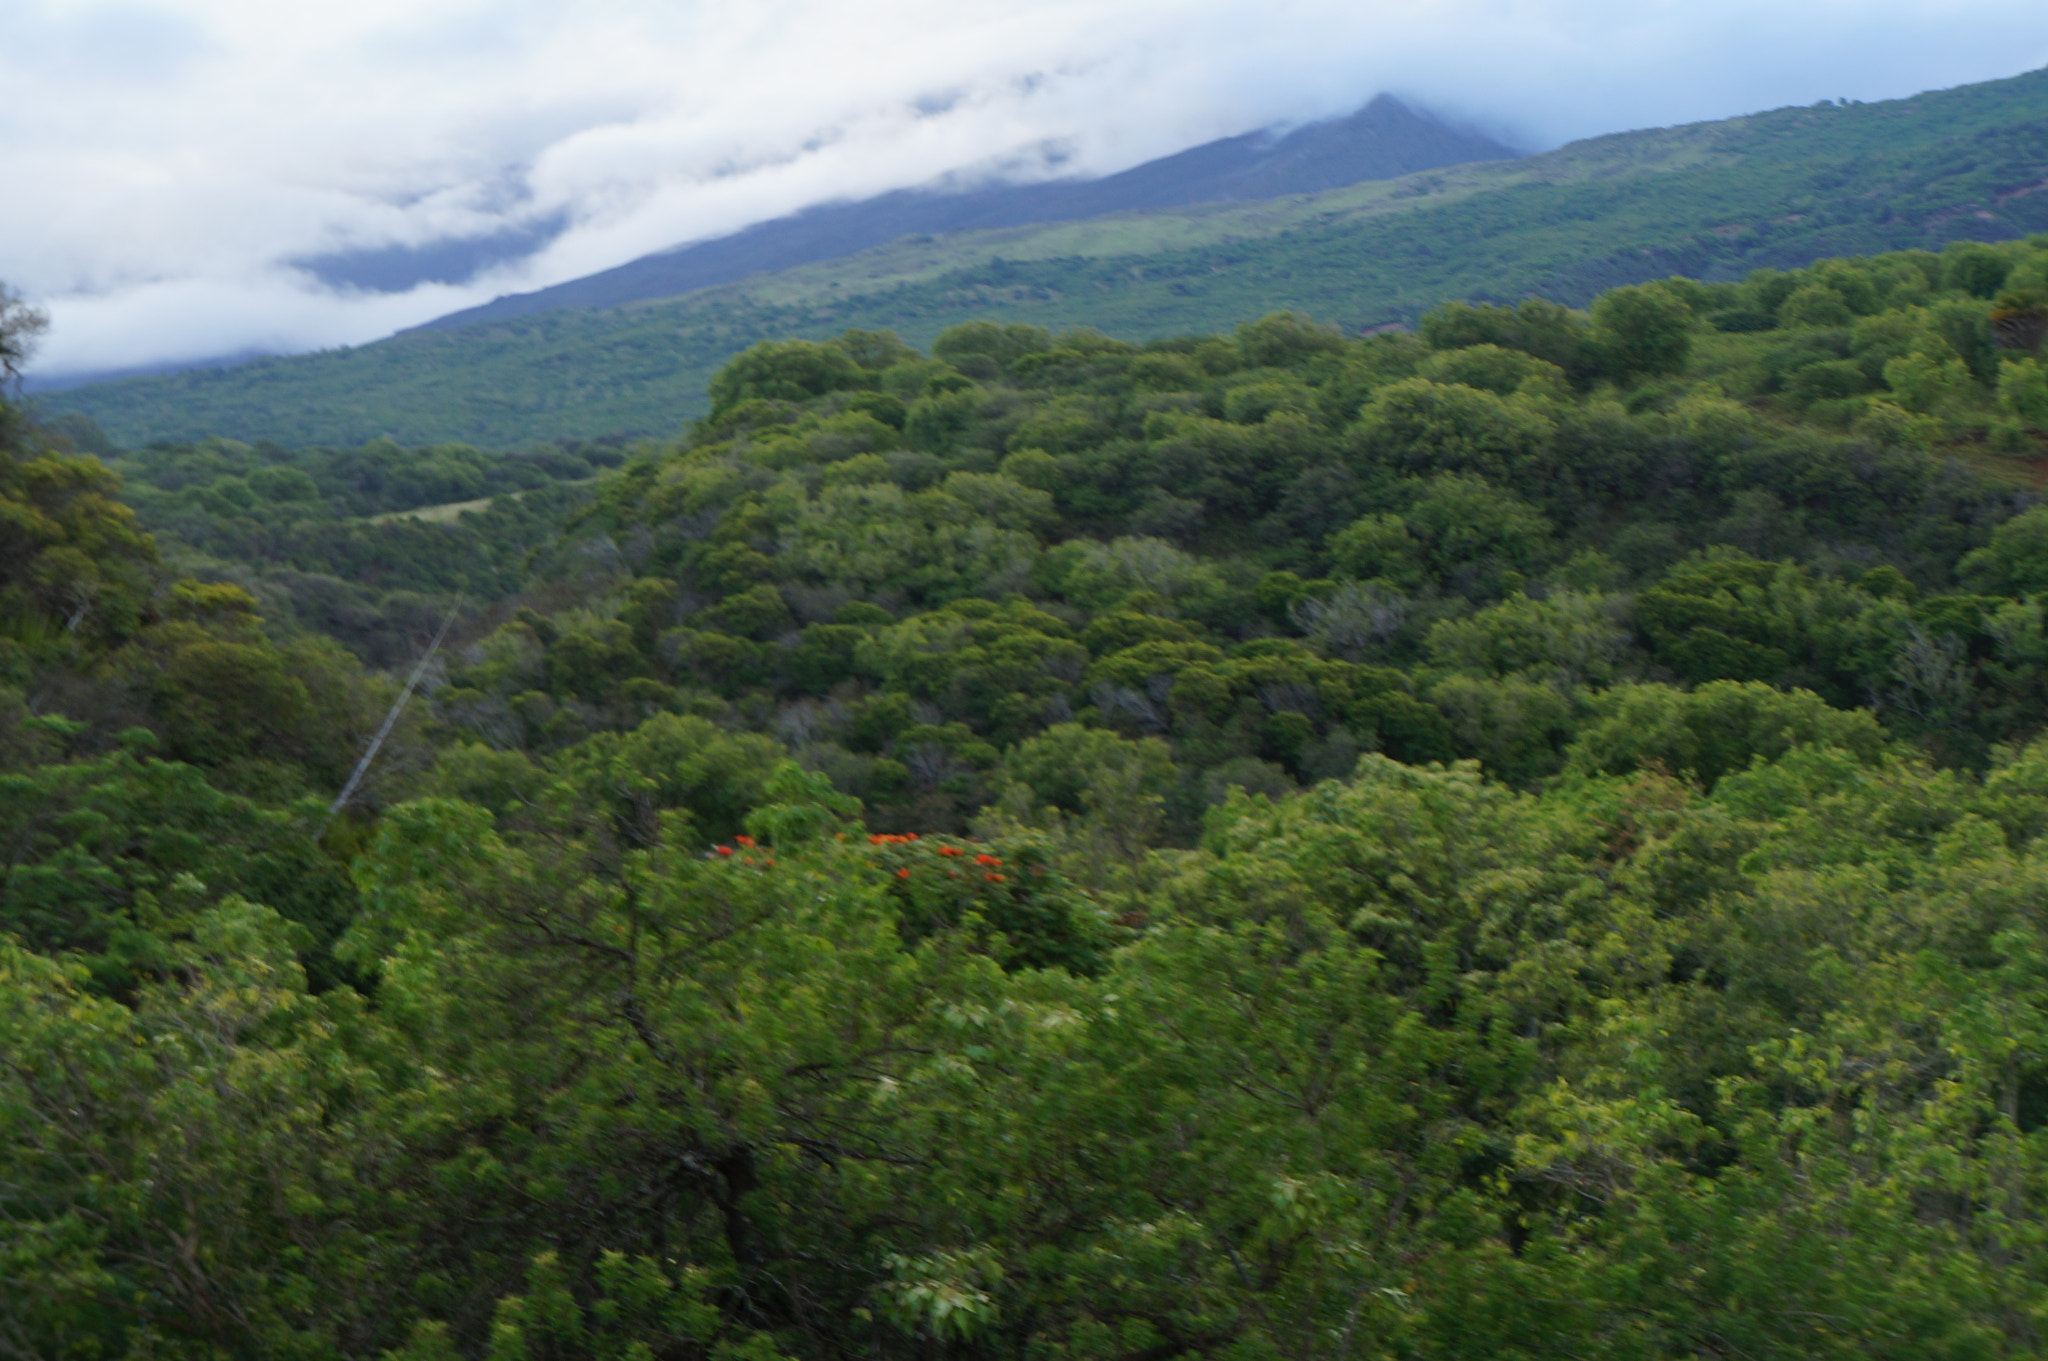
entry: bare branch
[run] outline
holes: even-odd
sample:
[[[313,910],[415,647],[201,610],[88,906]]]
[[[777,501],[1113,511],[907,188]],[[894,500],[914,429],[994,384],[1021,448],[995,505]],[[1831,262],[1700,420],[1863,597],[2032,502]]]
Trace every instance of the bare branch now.
[[[23,369],[34,352],[38,338],[49,325],[46,312],[30,305],[25,298],[4,283],[0,283],[0,389],[18,384]]]

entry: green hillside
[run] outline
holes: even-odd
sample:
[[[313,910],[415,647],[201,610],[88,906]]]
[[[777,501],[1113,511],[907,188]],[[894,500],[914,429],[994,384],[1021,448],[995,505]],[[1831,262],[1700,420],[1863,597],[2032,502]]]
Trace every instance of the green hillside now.
[[[1796,266],[1821,257],[2021,236],[2048,226],[2048,71],[1880,104],[1787,109],[1727,121],[1591,139],[1542,156],[1437,171],[1310,196],[898,242],[881,250],[666,301],[604,311],[570,310],[448,332],[420,332],[353,349],[104,384],[46,397],[50,411],[88,414],[123,443],[222,435],[298,444],[461,440],[504,447],[566,435],[669,432],[702,410],[705,381],[724,360],[762,337],[824,336],[849,327],[894,330],[916,345],[959,321],[982,317],[1054,327],[1089,326],[1129,339],[1223,329],[1235,319],[1287,307],[1351,329],[1410,319],[1445,297],[1506,300],[1533,293],[1580,305],[1604,287],[1675,273],[1732,280],[1759,266]]]
[[[1582,314],[1546,302],[1433,308],[1411,333],[1349,337],[1284,314],[1152,345],[979,322],[948,329],[925,354],[874,332],[753,346],[712,378],[706,417],[677,440],[493,456],[463,447],[296,450],[218,440],[89,461],[0,405],[0,1342],[7,1357],[109,1361],[2039,1361],[2048,1300],[2048,506],[2015,482],[2048,452],[2048,237],[1607,290]],[[489,511],[391,518],[499,492]]]

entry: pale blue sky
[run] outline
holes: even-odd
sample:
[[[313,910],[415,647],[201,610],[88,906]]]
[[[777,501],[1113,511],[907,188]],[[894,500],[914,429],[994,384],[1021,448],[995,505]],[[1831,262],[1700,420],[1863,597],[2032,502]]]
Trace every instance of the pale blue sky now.
[[[1607,131],[1713,118],[1833,97],[1873,100],[2017,73],[2048,63],[2048,6],[2034,0],[874,0],[724,0],[300,0],[4,0],[0,23],[0,276],[47,304],[55,319],[39,367],[47,374],[264,350],[287,351],[363,341],[498,294],[560,281],[828,198],[865,195],[1059,146],[1073,169],[1107,172],[1214,137],[1346,111],[1387,90],[1540,147]],[[536,230],[536,224],[567,224],[545,249],[467,284],[372,295],[329,290],[290,262],[316,255]]]

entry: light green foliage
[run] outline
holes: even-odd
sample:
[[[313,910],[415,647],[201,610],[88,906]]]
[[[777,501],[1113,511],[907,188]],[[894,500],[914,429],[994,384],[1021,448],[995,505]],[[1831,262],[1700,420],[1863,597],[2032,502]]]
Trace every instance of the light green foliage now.
[[[725,1361],[787,1361],[766,1334],[723,1335],[717,1309],[705,1299],[711,1288],[706,1271],[677,1272],[655,1257],[606,1252],[599,1261],[587,1289],[593,1303],[587,1313],[579,1303],[558,1253],[547,1251],[534,1255],[522,1293],[499,1297],[492,1312],[488,1357],[493,1361],[537,1361],[566,1353],[606,1361],[641,1361],[657,1343],[666,1347],[693,1346]],[[397,1361],[439,1361],[457,1355],[443,1323],[422,1321],[416,1325],[406,1348],[390,1354]]]
[[[380,965],[387,1011],[444,1062],[457,1062],[484,1080],[452,1102],[446,1116],[479,1133],[505,1120],[558,1131],[583,1153],[488,1141],[522,1185],[566,1209],[581,1179],[550,1174],[612,1147],[629,1179],[666,1167],[697,1168],[676,1184],[678,1248],[725,1280],[755,1291],[783,1270],[799,1236],[832,1257],[849,1249],[858,1220],[893,1201],[907,1182],[895,1169],[924,1145],[920,1120],[898,1117],[960,1083],[958,1043],[944,1035],[944,1009],[970,1004],[993,987],[994,971],[945,948],[907,949],[897,932],[889,882],[843,843],[828,840],[810,855],[785,847],[713,856],[662,840],[616,875],[514,851],[459,805],[422,806],[390,824],[366,873],[368,926],[401,929]],[[811,1325],[843,1326],[861,1287],[813,1272],[826,1294],[777,1306]],[[463,1173],[460,1158],[447,1166],[442,1194],[480,1207],[513,1191],[493,1177]],[[494,1264],[502,1295],[527,1272],[522,1258]],[[535,1008],[550,1018],[547,1032],[514,1039]],[[704,1332],[732,1327],[696,1313],[682,1321]],[[488,1079],[474,1062],[495,1051]],[[534,928],[554,944],[526,945]],[[820,1215],[819,1191],[837,1207]]]
[[[1998,399],[2001,410],[2013,419],[2037,431],[2048,432],[2048,372],[2037,359],[2006,359],[2000,366],[1998,386]]]
[[[1692,310],[1677,290],[1654,284],[1614,288],[1600,295],[1592,310],[1598,340],[1606,352],[1608,369],[1618,378],[1671,374],[1682,371],[1691,346]]]
[[[1867,317],[1881,310],[1881,284],[1867,261],[1838,258],[1818,262],[1809,270],[1815,285],[1829,288],[1841,299],[1855,317]]]
[[[1838,581],[1816,577],[1793,564],[1762,562],[1725,548],[1681,564],[1636,599],[1635,615],[1655,654],[1691,682],[1717,679],[1790,681],[1842,693],[1857,665],[1856,653],[1864,638],[1863,617],[1873,608],[1870,598]]]
[[[1855,313],[1837,289],[1826,283],[1813,283],[1802,286],[1791,293],[1779,307],[1778,320],[1781,325],[1791,327],[1836,327],[1849,325],[1854,319]]]
[[[185,1338],[259,1353],[351,1336],[397,1355],[806,1357],[853,1345],[893,1357],[936,1342],[1106,1358],[1202,1330],[1253,1354],[1333,1357],[1332,1338],[1490,1354],[1517,1337],[1541,1356],[1640,1354],[1605,1341],[1622,1321],[1683,1348],[1711,1336],[1829,1358],[1861,1354],[1823,1320],[1850,1307],[1924,1354],[1969,1335],[1987,1355],[2020,1354],[1996,1322],[2037,1295],[2006,1255],[2033,1251],[1985,1196],[2032,1174],[2030,1090],[2047,1030],[2022,999],[2047,955],[2027,924],[2040,877],[1956,778],[1819,744],[1722,778],[1707,801],[1655,776],[1583,780],[1540,798],[1515,794],[1463,767],[1425,772],[1369,757],[1354,778],[1275,805],[1240,797],[1143,901],[1148,927],[1095,978],[995,968],[971,946],[982,909],[908,940],[977,862],[954,842],[847,838],[701,852],[658,842],[622,866],[511,844],[460,804],[416,804],[391,817],[366,864],[358,961],[380,972],[377,1009],[305,998],[266,914],[232,903],[203,915],[182,981],[133,1010],[79,996],[47,961],[1,950],[0,1028],[13,1061],[0,1082],[12,1273],[0,1319],[43,1355]],[[147,1158],[167,1198],[100,1202],[88,1233],[41,1235],[85,1193],[69,1159]],[[1984,789],[1984,809],[2028,837],[2045,824],[2033,752]],[[119,1251],[176,1231],[206,1245],[203,1268],[172,1273]],[[658,1249],[632,1212],[642,1185],[673,1168]],[[421,1236],[401,1266],[369,1248],[445,1224],[471,1225],[462,1251]],[[1893,1209],[1932,1187],[1957,1193],[1936,1217]],[[1031,857],[998,845],[991,874],[1029,878]],[[111,1288],[136,1301],[111,1315],[86,1303]]]
[[[1415,588],[1424,581],[1423,547],[1398,514],[1367,515],[1330,538],[1330,554],[1335,569],[1360,580],[1384,580],[1397,587]]]
[[[488,454],[461,443],[405,448],[385,438],[348,448],[292,450],[211,439],[112,452],[109,464],[125,478],[125,497],[175,560],[200,555],[237,562],[236,581],[256,592],[273,627],[335,636],[369,664],[386,668],[416,657],[423,625],[428,637],[461,593],[475,605],[516,592],[530,553],[556,537],[561,519],[590,496],[586,483],[601,469],[623,461],[618,445],[576,442],[513,454]]]
[[[304,934],[299,942],[328,974],[327,946],[347,923],[354,895],[342,870],[320,854],[314,843],[319,805],[277,809],[215,789],[196,768],[119,753],[95,761],[37,767],[0,776],[0,836],[10,848],[0,911],[0,929],[32,948],[85,960],[96,988],[122,991],[172,965],[174,940],[190,929],[194,914],[220,895],[238,893],[276,908]]]
[[[1612,685],[1618,678],[1632,650],[1617,601],[1602,596],[1560,592],[1538,601],[1519,595],[1462,620],[1445,620],[1432,627],[1424,643],[1433,666],[1488,677],[1522,676],[1533,680],[1552,680],[1563,686]]]
[[[2048,508],[2037,507],[2017,515],[1993,531],[1989,544],[1965,556],[1960,565],[1961,573],[1982,589],[2017,595],[2030,595],[2048,589]]]
[[[960,490],[994,508],[1002,518],[985,520],[973,504],[943,489],[911,494],[890,483],[830,487],[792,509],[783,559],[787,572],[866,596],[894,588],[935,603],[967,593],[1000,594],[1025,582],[1037,553],[1037,542],[1024,530],[1042,511],[1046,495],[997,476],[959,484]]]
[[[928,392],[912,402],[907,412],[904,427],[905,440],[911,447],[927,453],[942,454],[951,453],[960,448],[982,410],[984,400],[973,388],[949,389]]]
[[[1587,773],[1622,773],[1647,767],[1712,785],[1726,775],[1745,769],[1751,761],[1776,759],[1797,746],[1819,745],[1837,748],[1868,764],[1886,750],[1887,736],[1866,712],[1834,710],[1810,692],[1782,692],[1755,682],[1715,681],[1689,693],[1658,685],[1632,684],[1617,686],[1595,702],[1598,717],[1583,729],[1566,756],[1572,769]]]
[[[684,811],[700,835],[716,839],[735,832],[748,810],[761,803],[763,784],[782,753],[776,743],[762,735],[724,733],[706,719],[661,713],[624,735],[598,734],[562,754],[550,765],[576,809],[607,813],[620,839],[629,844],[649,844],[657,837],[665,812]]]
[[[1382,462],[1406,474],[1464,473],[1515,486],[1543,479],[1554,428],[1545,416],[1532,408],[1470,387],[1440,384],[1419,378],[1393,383],[1379,391],[1362,414],[1352,436],[1361,459],[1370,464]]]
[[[549,645],[541,673],[548,686],[556,692],[597,701],[616,684],[643,671],[643,663],[630,626],[622,620],[587,616],[562,618]],[[764,607],[758,597],[742,595],[728,617],[735,633],[751,632],[773,606]],[[774,606],[781,605],[772,588],[763,588]]]
[[[496,751],[478,742],[461,742],[442,749],[427,783],[429,793],[461,800],[503,815],[538,804],[546,784],[546,773],[521,751]]]
[[[1056,518],[1053,497],[1049,492],[1022,484],[1006,476],[955,471],[940,486],[941,492],[965,504],[978,516],[1005,530],[1044,531]]]
[[[779,761],[762,788],[760,805],[746,816],[747,831],[772,846],[786,849],[823,839],[852,823],[859,810],[859,801],[837,792],[829,780],[813,772],[806,772],[793,761]]]
[[[1870,401],[1852,425],[1852,433],[1884,446],[1924,450],[1931,445],[1939,430],[1937,423],[1916,415],[1894,402],[1879,399]]]
[[[93,460],[17,456],[6,437],[15,414],[0,404],[0,539],[0,629],[19,646],[44,651],[58,644],[57,634],[79,635],[100,642],[116,641],[136,629],[156,554],[155,545],[140,530],[133,511],[113,499],[120,483]]]
[[[1906,409],[1925,414],[1942,414],[1953,410],[1973,396],[1970,376],[1966,365],[1944,344],[1939,354],[1920,351],[1887,361],[1883,370],[1884,381]]]
[[[1315,356],[1342,353],[1345,338],[1334,328],[1317,324],[1301,314],[1279,312],[1237,327],[1236,339],[1245,364],[1249,367],[1290,366]]]
[[[1670,430],[1709,456],[1719,458],[1736,454],[1767,436],[1754,411],[1712,388],[1688,392],[1673,404],[1669,413]]]
[[[1041,328],[1024,325],[1003,325],[987,322],[970,322],[945,330],[932,343],[933,358],[946,361],[971,378],[998,378],[1021,358],[1052,348],[1051,336]]]
[[[380,1119],[381,1077],[356,1048],[364,1007],[352,990],[308,997],[284,923],[267,910],[229,897],[194,913],[168,973],[124,1005],[83,994],[74,971],[0,936],[0,1153],[0,1193],[10,1206],[0,1236],[10,1287],[0,1294],[0,1335],[27,1354],[54,1357],[319,1353],[374,1321],[391,1283],[379,1281],[362,1229],[364,1176],[393,1151],[393,1128]]]
[[[1519,580],[1545,563],[1553,555],[1550,526],[1544,516],[1528,503],[1475,477],[1454,475],[1435,477],[1420,486],[1403,516],[1407,528],[1425,545],[1424,554],[1431,576],[1483,597],[1517,587]]]
[[[1929,329],[1963,359],[1973,379],[1981,383],[1995,383],[1997,359],[1988,325],[1991,304],[1973,299],[1951,298],[1938,301],[1927,309]]]
[[[1084,833],[1100,841],[1105,850],[1132,859],[1156,842],[1165,819],[1167,800],[1175,793],[1179,775],[1169,744],[1153,736],[1134,741],[1075,724],[1057,724],[1011,748],[1003,760],[1003,774],[1027,795],[1027,805],[1081,818]]]
[[[2012,260],[2007,253],[1975,241],[1955,241],[1943,251],[1942,268],[1942,282],[1945,287],[1981,298],[1991,298],[2004,282],[2012,267]]]
[[[477,738],[548,753],[668,710],[772,735],[891,827],[965,828],[1001,793],[1001,753],[1063,722],[1168,742],[1183,777],[1159,833],[1183,841],[1228,768],[1309,781],[1347,771],[1359,752],[1381,748],[1415,760],[1465,755],[1524,782],[1553,767],[1588,715],[1579,693],[1642,674],[1810,687],[1836,706],[1874,703],[1894,730],[1972,765],[2048,703],[2027,677],[2031,625],[1994,604],[1931,613],[1855,583],[1874,553],[1929,590],[2010,511],[2000,492],[1940,479],[1930,450],[1985,413],[1989,399],[1957,347],[1985,342],[1976,300],[1940,291],[1939,269],[1908,253],[1876,262],[1836,261],[1723,286],[1667,281],[1649,292],[1695,318],[1774,311],[1802,287],[1828,289],[1856,314],[1852,327],[1700,330],[1684,376],[1615,378],[1592,318],[1541,302],[1431,313],[1420,334],[1339,343],[1295,317],[1268,318],[1231,341],[1187,337],[1138,349],[1091,332],[1036,336],[970,328],[947,352],[981,376],[893,352],[877,383],[799,401],[748,399],[677,448],[640,461],[603,496],[605,540],[632,574],[589,608],[457,677],[443,712]],[[1398,683],[1265,676],[1267,632],[1366,673],[1407,669]],[[1564,626],[1548,597],[1627,588],[1605,627]],[[950,412],[918,450],[903,448],[879,399]],[[1883,375],[1934,362],[1933,415],[1908,411]],[[1688,550],[1721,541],[1763,561],[1746,566],[1684,564]],[[985,612],[1013,591],[1046,618],[1012,627]],[[1523,593],[1531,614],[1485,612]],[[485,779],[478,795],[507,808],[501,787]]]
[[[1055,551],[1045,571],[1069,597],[1096,609],[1107,609],[1137,591],[1144,591],[1170,604],[1189,608],[1221,587],[1215,569],[1170,544],[1154,538],[1127,537],[1104,544],[1079,540]]]
[[[1475,758],[1492,777],[1514,785],[1529,786],[1559,770],[1563,750],[1578,728],[1584,704],[1576,695],[1547,680],[1515,675],[1505,676],[1453,674],[1438,681],[1427,690],[1429,701],[1442,713],[1460,754]]]
[[[1418,366],[1417,376],[1437,383],[1461,385],[1485,390],[1504,396],[1519,391],[1563,395],[1566,374],[1560,366],[1515,350],[1505,349],[1491,343],[1435,353]]]
[[[947,610],[918,616],[891,627],[877,629],[855,648],[858,670],[920,700],[937,704],[945,714],[984,720],[999,740],[1008,740],[1037,725],[1030,720],[1066,696],[1087,666],[1088,652],[1061,621],[1014,597],[1003,609]]]
[[[984,1330],[996,1317],[994,1298],[982,1285],[1000,1282],[1000,1266],[987,1251],[937,1252],[913,1258],[893,1253],[888,1260],[893,1279],[883,1288],[893,1316],[906,1331],[939,1339],[967,1339]]]
[[[1224,401],[1225,417],[1233,423],[1253,425],[1269,420],[1277,411],[1303,416],[1313,415],[1317,407],[1315,391],[1305,385],[1269,381],[1237,384],[1230,387]]]
[[[1519,351],[1561,370],[1580,386],[1598,374],[1603,362],[1588,318],[1542,298],[1530,296],[1513,308],[1451,302],[1432,310],[1422,318],[1420,334],[1430,348],[1439,352],[1493,346]],[[1529,374],[1516,378],[1517,385]]]
[[[752,399],[800,401],[844,388],[860,386],[866,382],[861,366],[840,347],[800,341],[778,342],[763,341],[733,359],[711,384],[712,421],[740,403]]]

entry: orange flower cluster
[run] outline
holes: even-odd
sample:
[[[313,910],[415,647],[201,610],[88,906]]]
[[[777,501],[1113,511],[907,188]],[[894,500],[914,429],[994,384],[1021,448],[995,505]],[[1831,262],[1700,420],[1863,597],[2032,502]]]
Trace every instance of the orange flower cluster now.
[[[735,854],[734,847],[720,844],[711,848],[718,857],[729,858]],[[755,847],[758,843],[750,837],[739,836],[734,839],[742,847]],[[774,866],[776,862],[772,857],[767,857],[758,862],[765,868]],[[756,857],[746,856],[741,858],[744,864],[753,865],[757,863]]]
[[[873,846],[906,846],[914,844],[925,844],[941,858],[957,859],[969,856],[969,850],[955,845],[923,843],[920,833],[868,833],[867,840]],[[988,883],[1006,883],[1007,875],[993,871],[1004,867],[1005,860],[985,852],[972,854],[971,863],[985,871],[981,877]],[[910,866],[899,866],[893,871],[897,880],[909,880],[914,876]],[[733,841],[740,847],[752,848],[759,845],[752,837],[736,836]],[[730,857],[735,854],[733,846],[717,845],[713,849],[718,857]],[[963,877],[959,869],[948,868],[947,874],[951,879]],[[744,863],[755,864],[754,857],[743,857]],[[775,862],[770,858],[762,863],[771,867]],[[846,840],[842,833],[838,839]]]

